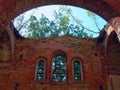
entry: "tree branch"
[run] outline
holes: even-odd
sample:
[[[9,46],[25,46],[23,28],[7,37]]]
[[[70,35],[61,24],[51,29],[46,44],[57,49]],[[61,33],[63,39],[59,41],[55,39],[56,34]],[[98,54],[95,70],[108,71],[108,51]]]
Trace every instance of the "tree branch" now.
[[[87,30],[88,31],[95,33],[99,34],[98,33],[100,32],[96,32],[85,27],[77,21],[75,17],[70,13],[70,15],[75,21],[77,23],[83,28]]]

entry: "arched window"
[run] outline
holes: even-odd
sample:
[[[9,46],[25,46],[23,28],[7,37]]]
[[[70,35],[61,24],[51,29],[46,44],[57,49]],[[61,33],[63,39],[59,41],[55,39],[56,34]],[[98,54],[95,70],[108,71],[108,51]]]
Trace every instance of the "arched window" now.
[[[74,59],[73,64],[73,77],[75,81],[83,80],[82,79],[82,67],[80,59]]]
[[[36,79],[37,80],[44,81],[45,79],[45,68],[46,64],[45,59],[40,59],[37,64]]]
[[[58,82],[66,81],[66,57],[64,55],[58,54],[60,55],[57,55],[53,57],[52,68],[52,80]]]

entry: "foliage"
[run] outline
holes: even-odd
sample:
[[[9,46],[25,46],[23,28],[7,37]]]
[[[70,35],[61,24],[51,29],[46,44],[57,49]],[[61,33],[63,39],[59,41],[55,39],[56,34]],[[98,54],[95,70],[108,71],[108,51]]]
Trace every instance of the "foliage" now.
[[[36,77],[37,80],[42,80],[43,81],[44,80],[45,72],[44,73],[45,69],[45,64],[44,60],[40,60],[38,63],[37,70],[37,77],[36,75],[37,79]]]
[[[37,39],[49,37],[62,36],[64,36],[62,35],[76,37],[85,38],[92,37],[92,35],[88,35],[85,31],[86,28],[81,24],[83,22],[77,18],[75,18],[72,14],[72,13],[71,9],[66,7],[67,6],[61,6],[60,8],[59,6],[59,11],[54,11],[53,14],[54,19],[53,20],[49,20],[49,18],[48,18],[43,14],[42,14],[40,19],[39,20],[36,16],[32,15],[31,16],[28,20],[29,21],[24,20],[24,15],[19,16],[19,18],[17,20],[16,27],[19,32],[22,33],[23,37]]]
[[[76,59],[73,63],[74,76],[74,80],[77,80],[75,81],[80,80],[81,80],[81,69],[80,62],[77,60]]]
[[[59,82],[64,81],[66,81],[66,58],[64,56],[58,55],[53,58],[52,71],[53,71],[52,76],[52,80],[55,81]]]

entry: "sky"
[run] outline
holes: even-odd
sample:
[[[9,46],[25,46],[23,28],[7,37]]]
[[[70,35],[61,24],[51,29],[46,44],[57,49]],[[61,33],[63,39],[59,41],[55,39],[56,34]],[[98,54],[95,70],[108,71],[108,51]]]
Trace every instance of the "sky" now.
[[[88,18],[87,11],[87,10],[77,7],[73,6],[68,6],[66,7],[71,8],[73,16],[74,16],[81,20],[82,21],[82,25],[85,26],[85,27],[91,29],[89,30],[94,30],[95,32],[99,32],[99,31],[95,23],[93,18],[89,17]],[[34,15],[39,19],[40,18],[42,13],[48,18],[51,20],[53,20],[53,15],[52,17],[53,13],[54,10],[58,11],[60,5],[51,5],[47,6],[44,6],[33,9],[28,11],[24,13],[26,21],[32,14]],[[105,20],[96,14],[96,20],[98,25],[100,29],[101,30],[107,23]],[[99,35],[94,34],[93,37],[97,37]]]

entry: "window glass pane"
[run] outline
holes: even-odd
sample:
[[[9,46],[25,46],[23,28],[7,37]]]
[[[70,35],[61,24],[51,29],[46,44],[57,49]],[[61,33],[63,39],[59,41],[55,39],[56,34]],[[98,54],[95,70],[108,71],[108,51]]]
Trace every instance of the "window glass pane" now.
[[[73,63],[74,76],[74,80],[77,81],[77,80],[81,80],[81,70],[80,61],[79,60],[75,60]]]
[[[37,72],[37,80],[42,80],[43,81],[44,80],[45,72],[45,61],[44,60],[40,60],[38,63]]]
[[[58,55],[53,58],[52,69],[53,71],[52,76],[52,80],[55,81],[59,82],[64,81],[66,81],[66,58],[64,56]]]

